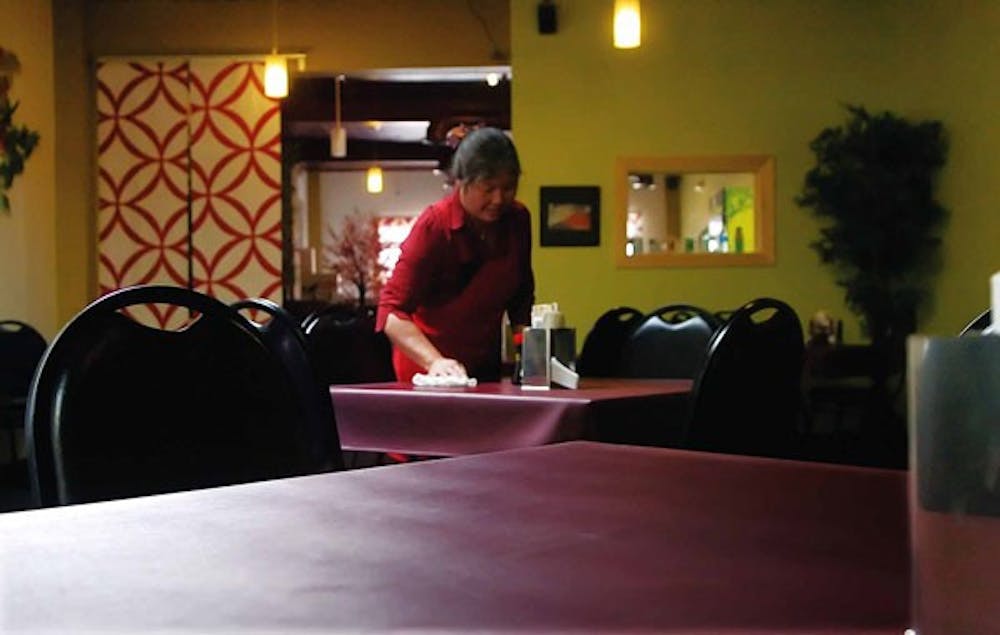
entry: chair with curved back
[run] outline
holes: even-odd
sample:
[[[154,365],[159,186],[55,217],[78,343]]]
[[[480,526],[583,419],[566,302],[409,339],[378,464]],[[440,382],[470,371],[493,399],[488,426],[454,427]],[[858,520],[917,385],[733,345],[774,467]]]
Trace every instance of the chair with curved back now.
[[[27,424],[29,464],[36,503],[44,505],[77,503],[191,489],[319,472],[312,450],[316,444],[300,397],[283,364],[257,329],[234,309],[213,298],[185,288],[151,285],[119,289],[91,303],[65,326],[48,349],[37,372],[28,401]],[[166,330],[141,324],[129,317],[128,310],[151,304],[186,310],[191,319],[180,330]]]
[[[959,333],[960,336],[971,335],[975,335],[980,333],[992,324],[992,316],[991,309],[987,308],[966,325]]]
[[[586,337],[576,361],[576,370],[581,376],[598,377],[611,377],[620,376],[620,364],[622,351],[626,340],[642,320],[645,314],[632,307],[616,307],[605,312],[598,318]]]
[[[395,381],[395,374],[392,364],[392,350],[390,342],[383,332],[375,332],[375,322],[373,310],[358,311],[354,310],[345,311],[342,307],[333,306],[307,317],[303,322],[302,327],[321,383],[327,386],[333,384],[383,382]]]
[[[717,320],[720,326],[729,320],[731,316],[736,312],[732,309],[723,309],[714,311],[713,314]]]
[[[685,444],[693,449],[739,454],[790,457],[797,456],[801,409],[801,379],[804,355],[804,344],[801,324],[795,311],[785,303],[771,298],[758,298],[740,307],[714,335],[708,347],[708,358],[693,387],[690,415],[685,436]]]
[[[322,385],[308,350],[308,343],[302,330],[295,318],[282,307],[270,300],[261,298],[250,298],[230,304],[235,310],[251,313],[250,320],[259,330],[262,337],[271,349],[282,361],[305,409],[306,423],[311,429],[310,436],[318,442],[309,450],[314,453],[313,460],[315,464],[331,471],[343,469],[343,462],[332,402],[326,385]],[[262,314],[267,318],[259,321],[257,314]]]
[[[24,428],[25,405],[34,373],[47,347],[46,339],[32,326],[24,322],[16,320],[1,320],[0,325],[0,427],[7,431],[9,436],[11,462],[15,462],[18,456],[17,431]]]
[[[685,304],[672,304],[657,309],[648,314],[627,339],[623,348],[622,369],[624,375],[630,377],[687,378],[694,379],[699,373],[707,357],[709,341],[721,322],[713,314],[696,306]]]

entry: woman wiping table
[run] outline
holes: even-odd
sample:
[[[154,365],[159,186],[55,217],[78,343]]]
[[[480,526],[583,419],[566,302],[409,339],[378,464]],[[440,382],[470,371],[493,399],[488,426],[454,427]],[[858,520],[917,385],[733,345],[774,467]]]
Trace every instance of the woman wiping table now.
[[[393,345],[393,362],[398,381],[410,381],[415,373],[461,378],[475,377],[482,381],[499,380],[501,367],[500,352],[501,319],[505,310],[515,328],[528,324],[534,297],[534,282],[531,261],[530,215],[526,207],[515,199],[521,169],[515,146],[503,131],[489,127],[474,130],[462,139],[453,155],[451,173],[455,185],[451,193],[422,212],[401,248],[401,254],[393,274],[381,293],[375,329],[384,331]]]

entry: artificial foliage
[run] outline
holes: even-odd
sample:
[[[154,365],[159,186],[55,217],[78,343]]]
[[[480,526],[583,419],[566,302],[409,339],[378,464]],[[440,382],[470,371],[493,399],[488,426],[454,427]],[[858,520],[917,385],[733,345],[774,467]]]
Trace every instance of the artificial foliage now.
[[[859,106],[847,106],[847,121],[842,125],[826,128],[810,143],[817,165],[806,173],[804,188],[795,201],[824,221],[819,239],[811,244],[824,264],[831,266],[838,284],[845,289],[847,306],[860,317],[861,325],[888,366],[884,371],[898,370],[904,356],[906,336],[916,330],[917,317],[929,294],[930,280],[938,267],[939,233],[948,212],[935,198],[936,179],[948,155],[944,129],[940,121],[911,122],[890,112],[872,114]]]
[[[379,239],[377,221],[373,216],[356,212],[343,218],[339,231],[327,226],[329,238],[323,249],[324,261],[328,268],[337,273],[340,279],[354,286],[357,293],[357,301],[360,308],[365,308],[369,297],[377,297],[386,276],[386,266],[378,260],[381,247]]]
[[[10,101],[4,94],[0,94],[0,211],[9,212],[9,199],[6,193],[12,185],[14,178],[23,172],[26,161],[35,148],[39,140],[39,134],[23,126],[14,125],[13,119],[18,107],[18,103]]]

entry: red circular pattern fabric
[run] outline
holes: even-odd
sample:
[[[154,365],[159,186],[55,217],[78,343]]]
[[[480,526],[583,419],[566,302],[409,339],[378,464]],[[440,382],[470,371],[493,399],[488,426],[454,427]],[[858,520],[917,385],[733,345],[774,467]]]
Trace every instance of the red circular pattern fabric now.
[[[138,62],[111,61],[101,63],[97,71],[98,197],[97,220],[99,293],[103,294],[128,285],[154,283],[189,286],[227,302],[249,297],[264,297],[281,302],[281,166],[280,111],[278,102],[263,95],[263,63],[212,58],[195,58]],[[175,326],[187,319],[153,305],[147,318],[160,327]]]

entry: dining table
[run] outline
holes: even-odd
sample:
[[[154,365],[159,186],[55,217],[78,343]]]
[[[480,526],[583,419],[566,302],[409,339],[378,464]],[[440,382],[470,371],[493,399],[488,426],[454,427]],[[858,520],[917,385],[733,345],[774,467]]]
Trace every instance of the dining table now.
[[[0,514],[0,633],[319,633],[340,632],[669,633],[673,635],[830,634],[901,634],[909,621],[909,560],[905,472],[880,469],[579,441],[544,446],[95,503]]]
[[[584,378],[575,389],[553,387],[546,390],[523,387],[507,380],[460,387],[425,387],[406,382],[330,385],[339,436],[343,450],[433,456],[451,456],[526,447],[571,440],[592,440],[634,444],[675,446],[682,443],[693,382],[689,379]]]

